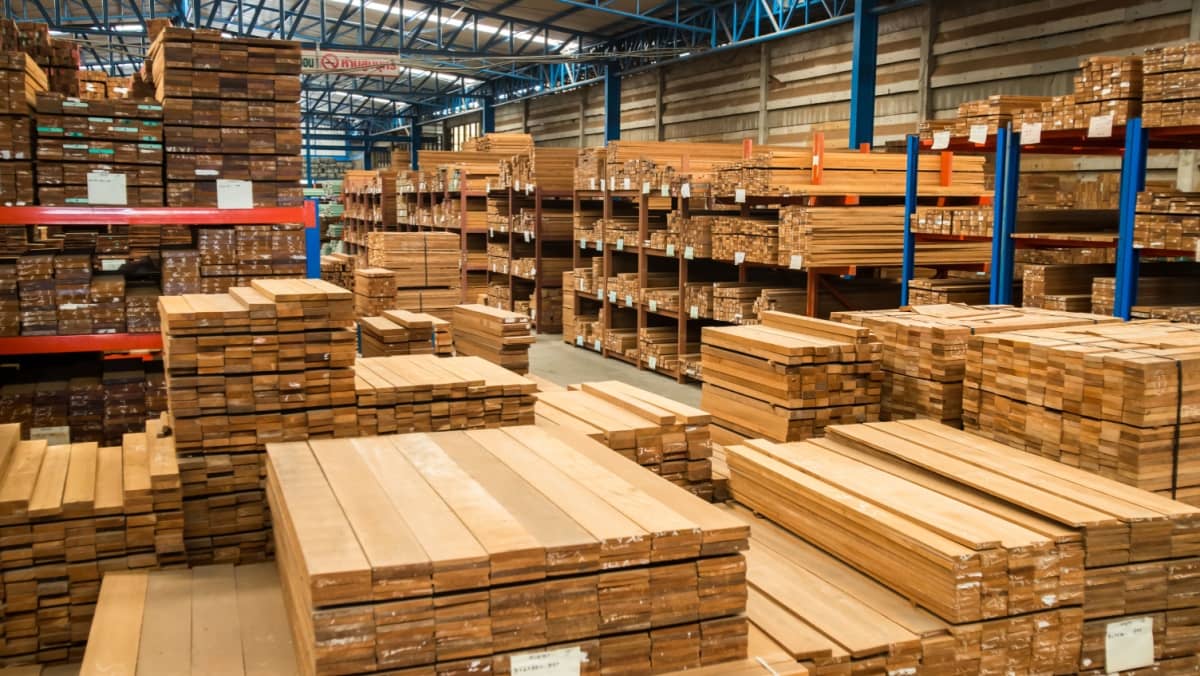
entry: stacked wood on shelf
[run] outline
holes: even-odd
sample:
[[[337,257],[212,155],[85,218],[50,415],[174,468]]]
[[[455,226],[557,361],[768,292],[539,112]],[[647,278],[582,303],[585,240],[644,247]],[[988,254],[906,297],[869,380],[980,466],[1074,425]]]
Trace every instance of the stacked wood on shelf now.
[[[527,373],[529,369],[528,349],[535,341],[529,316],[476,304],[454,306],[452,323],[457,354],[478,356],[521,374]]]
[[[1143,89],[1143,61],[1141,56],[1092,56],[1081,61],[1079,73],[1074,77],[1073,93],[1065,96],[1055,96],[1041,102],[1040,106],[1026,110],[1020,117],[1021,125],[1032,123],[1040,124],[1043,130],[1076,129],[1095,129],[1098,136],[1106,128],[1111,131],[1112,126],[1123,125],[1141,114]]]
[[[460,283],[459,269],[460,249],[459,235],[443,232],[404,233],[394,232],[373,232],[368,235],[369,243],[369,262],[371,266],[389,269],[396,274],[397,288],[457,288]]]
[[[45,74],[48,89],[68,96],[79,96],[79,73],[81,66],[80,45],[72,39],[57,39],[51,34],[50,25],[43,21],[26,21],[13,24],[6,19],[6,28],[3,30],[11,35],[15,34],[15,39],[5,39],[3,49],[23,51]]]
[[[710,435],[711,417],[708,413],[618,381],[603,381],[570,386],[569,391],[541,392],[537,394],[537,425],[583,434],[604,444],[624,457],[710,502],[713,498]]]
[[[1118,321],[1111,317],[998,306],[930,305],[896,310],[834,312],[831,316],[832,320],[867,328],[883,344],[882,359],[883,378],[882,409],[883,419],[926,418],[952,425],[960,425],[963,417],[963,382],[967,366],[968,343],[972,336],[1027,329],[1099,324]]]
[[[357,430],[354,365],[353,293],[319,280],[256,280],[251,287],[236,287],[227,294],[160,297],[169,417],[183,475],[186,543],[190,563],[237,562],[263,558],[267,552],[267,518],[260,482],[266,443],[326,436],[352,436]]]
[[[370,264],[369,258],[370,244],[368,233],[379,230],[395,229],[399,222],[399,205],[396,173],[387,171],[353,170],[345,172],[342,182],[342,199],[344,207],[342,218],[345,225],[343,239],[350,245],[358,264],[364,266]]]
[[[1044,265],[1028,264],[1023,266],[1022,281],[1022,306],[1028,308],[1037,308],[1083,312],[1090,312],[1092,308],[1092,285],[1095,278],[1113,274],[1116,266],[1109,264],[1077,265]]]
[[[272,510],[278,517],[277,556],[301,673],[326,674],[423,667],[421,674],[491,666],[497,673],[517,673],[519,662],[505,655],[554,646],[589,664],[589,673],[663,673],[746,657],[744,550],[749,533],[747,527],[583,436],[530,427],[270,445],[268,479]]]
[[[968,137],[973,134],[979,135],[981,131],[985,134],[993,135],[1000,129],[1008,126],[1020,118],[1024,111],[1040,107],[1047,97],[1029,96],[993,95],[986,99],[966,102],[959,105],[951,132],[954,136]]]
[[[428,314],[412,312],[405,310],[387,310],[377,317],[361,317],[358,321],[361,332],[361,353],[363,357],[371,357],[416,354],[436,354],[440,356],[450,356],[454,353],[452,332],[450,322]]]
[[[508,155],[529,154],[534,150],[534,140],[530,134],[522,133],[500,133],[490,132],[468,140],[462,145],[465,151],[495,152]]]
[[[1200,98],[1196,94],[1196,86],[1200,79],[1200,43],[1192,42],[1147,49],[1143,61],[1142,118],[1147,127],[1187,126],[1200,124]]]
[[[1138,194],[1134,230],[1135,247],[1193,252],[1200,248],[1200,195],[1193,193],[1167,192],[1142,192]]]
[[[964,390],[964,428],[1032,453],[1193,504],[1200,503],[1200,430],[1192,376],[1200,361],[1200,326],[1151,321],[1024,331],[972,336],[968,349]]]
[[[698,194],[708,191],[708,186],[714,181],[718,167],[742,159],[744,151],[739,144],[636,141],[612,141],[602,148],[580,150],[575,168],[575,189],[582,190],[638,191],[659,194],[665,189],[674,189],[682,179],[686,178],[691,190]]]
[[[528,302],[528,313],[532,320],[536,320],[539,331],[546,333],[556,333],[561,332],[563,321],[563,303],[565,295],[562,287],[541,287],[540,296],[536,294],[531,296]],[[521,304],[515,304],[514,311],[522,312]],[[555,280],[561,279],[561,275],[556,275]]]
[[[779,249],[781,242],[779,216],[773,213],[754,214],[750,217],[730,216],[720,216],[713,219],[711,230],[712,236],[712,249],[711,254],[714,259],[732,261],[736,264],[751,263],[774,264],[779,257]]]
[[[33,112],[38,93],[46,90],[48,86],[46,75],[30,57],[20,52],[0,52],[0,89],[6,96],[0,97],[0,205],[12,206],[33,205],[36,198],[34,183]]]
[[[231,199],[235,186],[224,181],[245,181],[237,198],[259,206],[300,206],[303,201],[300,116],[300,43],[250,38],[224,38],[218,29],[163,28],[150,46],[143,69],[144,76],[155,85],[155,98],[163,104],[167,205],[174,206],[222,207],[218,193],[228,191]]]
[[[178,565],[184,561],[183,520],[180,474],[171,437],[163,437],[163,423],[151,419],[143,432],[126,434],[119,446],[100,446],[94,442],[49,446],[45,440],[20,441],[18,425],[0,425],[0,522],[6,534],[0,568],[5,602],[0,618],[4,639],[0,657],[6,663],[78,661],[90,627],[102,575],[112,571]]]
[[[931,207],[918,207],[912,227],[914,233],[945,235],[956,235],[978,237],[991,237],[994,212],[994,208],[989,206]]]
[[[355,373],[358,414],[358,434],[365,435],[473,429],[532,423],[533,417],[533,396],[536,386],[532,381],[477,357],[439,357],[428,355],[416,355],[364,358],[356,362]]]
[[[516,153],[502,165],[503,174],[501,181],[505,187],[510,186],[517,191],[531,192],[535,189],[565,194],[574,189],[574,171],[579,150],[571,148],[534,147],[531,142],[529,147]]]
[[[990,278],[981,276],[968,278],[918,278],[909,280],[909,305],[972,304],[986,304],[990,297]]]
[[[714,423],[745,436],[759,436],[782,441],[798,440],[821,435],[827,425],[879,420],[882,373],[880,362],[882,344],[865,328],[855,328],[833,322],[776,312],[765,312],[760,317],[761,325],[702,328],[701,358],[704,377],[701,407],[714,413]]]

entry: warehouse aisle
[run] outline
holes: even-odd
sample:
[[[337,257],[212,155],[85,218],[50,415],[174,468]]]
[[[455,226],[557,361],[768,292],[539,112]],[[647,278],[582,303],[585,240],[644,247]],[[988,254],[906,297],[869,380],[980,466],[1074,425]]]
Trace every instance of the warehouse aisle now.
[[[561,385],[608,380],[618,380],[692,406],[700,406],[700,388],[698,384],[681,385],[665,376],[647,371],[640,371],[628,364],[612,359],[605,359],[597,353],[572,346],[562,341],[562,334],[541,334],[529,352],[529,357],[531,373]]]

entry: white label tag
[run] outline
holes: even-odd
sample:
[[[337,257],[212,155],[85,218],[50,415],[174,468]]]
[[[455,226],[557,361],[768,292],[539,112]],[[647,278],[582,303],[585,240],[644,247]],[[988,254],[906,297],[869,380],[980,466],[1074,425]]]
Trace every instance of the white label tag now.
[[[597,239],[594,244],[594,250],[599,252],[603,250],[603,244],[602,240],[598,239]]]
[[[642,194],[649,194],[651,191],[651,183],[648,181],[644,181],[642,184]]]
[[[685,182],[681,185],[680,192],[680,196],[683,198],[690,198],[691,196],[690,183]]]
[[[532,280],[532,278],[536,278],[536,268],[532,268],[531,267],[529,276]]]
[[[127,188],[126,175],[121,173],[89,172],[87,176],[88,205],[112,205],[123,206],[127,204]]]
[[[656,356],[649,356],[647,362],[648,360],[648,366],[650,370],[656,370],[657,366],[657,360]]]
[[[698,319],[699,315],[698,306],[694,305],[690,307],[690,319]]]
[[[1112,114],[1096,116],[1091,117],[1089,121],[1088,138],[1108,138],[1112,136],[1113,118]]]
[[[532,237],[531,238],[531,233],[527,231],[523,232],[524,237],[524,241],[525,243],[529,243],[531,241]]]
[[[801,269],[803,262],[803,256],[799,254],[794,254],[790,256],[789,267],[791,269]]]
[[[576,340],[575,341],[577,346],[581,346],[582,348],[584,341],[583,336],[579,335],[581,336],[576,336]]]
[[[626,190],[631,190],[631,181],[629,177],[625,177],[623,180],[623,189]]]
[[[46,440],[49,445],[65,445],[70,444],[70,426],[52,426],[46,427],[30,428],[30,440]]]
[[[616,177],[615,176],[609,178],[608,187],[609,190],[615,190],[616,188]]]
[[[617,303],[617,295],[616,291],[608,291],[608,298],[610,303]]]
[[[602,344],[601,340],[598,339],[594,341],[593,345],[593,349],[598,352],[602,352]]]
[[[625,298],[625,302],[627,306],[631,307],[634,305],[633,300],[633,296],[630,294],[626,294]]]
[[[527,196],[531,195],[534,191],[534,186],[531,184],[527,183],[525,187],[525,192],[526,196]]]
[[[734,257],[734,265],[740,265],[744,263],[746,259],[746,252],[735,252]]]
[[[692,246],[686,246],[684,252],[684,258],[691,261],[694,257],[694,250]]]
[[[521,182],[518,180],[514,182],[516,192],[521,190]]]
[[[657,312],[658,308],[657,301],[655,300],[648,300],[649,312]]]
[[[746,203],[746,189],[735,189],[735,203]]]
[[[218,170],[208,169],[196,169],[193,173],[197,176],[210,177],[214,177],[219,176],[220,172]]]
[[[1042,130],[1042,124],[1039,122],[1029,122],[1022,125],[1021,134],[1021,143],[1027,145],[1031,145],[1040,143]]]
[[[596,294],[596,298],[599,300],[603,300],[603,290],[601,289],[597,289]]]
[[[495,231],[494,227],[489,227],[489,237],[494,237],[495,235]]]
[[[128,262],[124,259],[103,259],[100,261],[101,265],[101,270],[105,272],[113,272],[118,271]]]
[[[624,242],[623,238],[618,238],[617,242],[616,243],[616,250],[619,251],[623,251],[624,249]]]
[[[931,148],[934,150],[942,150],[948,148],[951,136],[950,131],[947,130],[943,131],[935,131],[933,134],[933,138]]]
[[[988,129],[987,125],[971,125],[969,133],[969,142],[977,144],[982,144],[986,143],[988,133]]]
[[[596,189],[596,178],[591,176],[590,181],[590,187],[591,191]]]
[[[216,181],[217,187],[217,205],[219,209],[250,209],[254,207],[252,181],[219,179]]]
[[[674,257],[676,255],[675,246],[674,244],[668,244],[666,247],[666,256],[670,257]]]
[[[1198,259],[1200,259],[1200,238],[1195,239],[1195,252],[1194,256]]]
[[[670,197],[670,186],[666,184],[661,186],[661,197]]]
[[[580,249],[584,249],[584,251],[587,247],[587,239],[585,238],[581,238],[580,241]]]
[[[1154,648],[1153,621],[1151,617],[1143,617],[1124,621],[1111,622],[1106,625],[1105,658],[1105,672],[1112,673],[1146,667],[1154,664]]]

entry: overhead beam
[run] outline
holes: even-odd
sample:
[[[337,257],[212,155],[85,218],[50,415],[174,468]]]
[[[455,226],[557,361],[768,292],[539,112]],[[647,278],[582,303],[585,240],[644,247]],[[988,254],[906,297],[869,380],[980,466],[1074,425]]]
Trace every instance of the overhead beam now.
[[[877,56],[878,52],[878,14],[874,13],[875,0],[855,0],[854,12],[849,141],[850,148],[857,148],[864,144],[873,145]]]

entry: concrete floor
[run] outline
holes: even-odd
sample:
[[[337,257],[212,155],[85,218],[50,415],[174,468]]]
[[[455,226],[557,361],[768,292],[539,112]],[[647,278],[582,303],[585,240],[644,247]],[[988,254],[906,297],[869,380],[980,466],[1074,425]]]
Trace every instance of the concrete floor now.
[[[541,334],[529,352],[531,374],[561,385],[608,380],[618,380],[691,406],[699,406],[701,386],[695,383],[683,385],[664,375],[649,371],[641,371],[629,364],[613,359],[605,359],[597,353],[563,342],[561,334]]]

